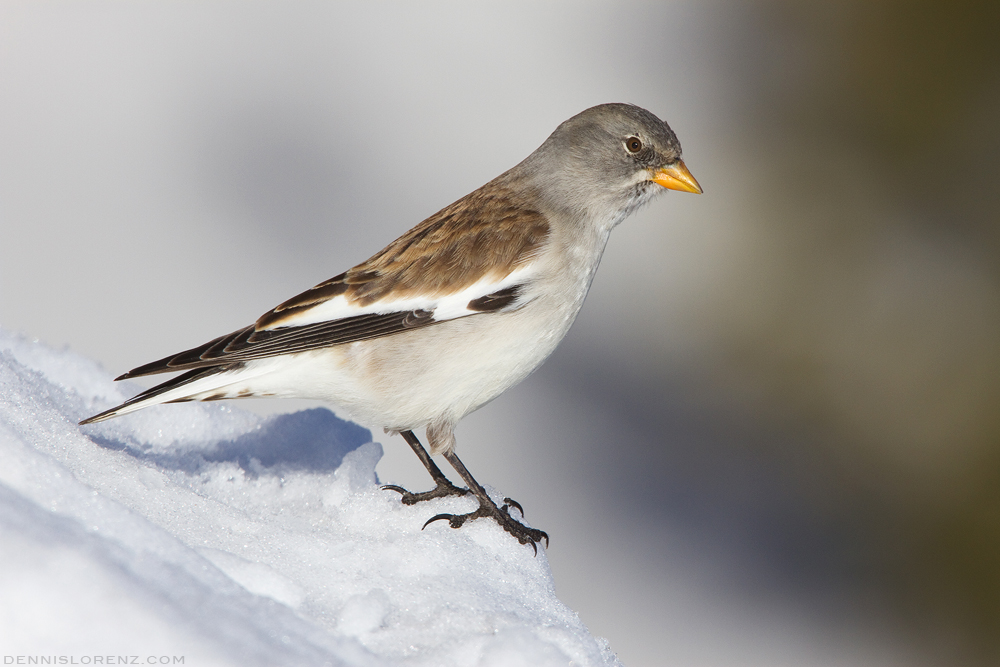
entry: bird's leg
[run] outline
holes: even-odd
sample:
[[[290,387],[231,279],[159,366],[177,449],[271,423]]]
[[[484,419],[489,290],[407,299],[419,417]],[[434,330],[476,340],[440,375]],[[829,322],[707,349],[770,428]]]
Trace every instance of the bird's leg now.
[[[470,490],[454,486],[433,461],[411,429],[400,433],[426,468],[436,484],[435,488],[429,491],[420,493],[413,493],[397,485],[385,485],[381,488],[400,492],[404,504],[411,505],[421,501],[448,496],[460,496],[468,494]]]
[[[483,487],[474,479],[469,471],[453,451],[447,451],[444,456],[466,482],[480,504],[478,509],[470,513],[461,515],[447,514],[440,514],[433,517],[425,523],[424,527],[437,520],[447,520],[452,528],[459,528],[467,521],[479,518],[492,518],[506,531],[514,536],[522,544],[530,544],[537,555],[537,543],[544,539],[548,548],[549,536],[543,531],[527,527],[514,519],[508,511],[511,506],[515,507],[524,515],[520,505],[509,498],[505,498],[503,507],[498,507],[488,495]]]

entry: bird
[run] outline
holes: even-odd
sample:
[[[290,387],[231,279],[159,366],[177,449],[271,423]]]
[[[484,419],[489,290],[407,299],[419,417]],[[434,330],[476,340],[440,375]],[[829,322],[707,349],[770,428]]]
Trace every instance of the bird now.
[[[182,373],[80,423],[89,425],[157,404],[255,397],[314,398],[340,406],[354,419],[403,437],[428,471],[436,487],[418,494],[390,484],[407,505],[447,496],[473,494],[480,506],[467,514],[437,514],[423,525],[445,519],[453,529],[479,518],[490,518],[522,544],[537,546],[548,534],[518,521],[511,512],[525,513],[519,503],[507,497],[499,507],[456,455],[455,429],[460,420],[526,378],[552,353],[578,315],[613,229],[634,211],[667,190],[701,194],[703,190],[681,158],[681,145],[669,125],[647,110],[631,104],[615,103],[593,106],[561,123],[535,151],[514,167],[416,225],[366,261],[281,303],[250,325],[199,346],[132,369],[115,380],[173,372]],[[456,487],[432,460],[442,454],[469,488]],[[429,453],[413,431],[424,427]]]

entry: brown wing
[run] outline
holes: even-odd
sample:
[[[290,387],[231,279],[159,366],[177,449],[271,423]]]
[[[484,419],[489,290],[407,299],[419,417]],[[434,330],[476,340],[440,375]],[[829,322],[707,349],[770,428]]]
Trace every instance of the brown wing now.
[[[516,204],[510,191],[493,182],[428,218],[365,262],[279,305],[252,325],[189,350],[140,366],[117,378],[122,379],[159,373],[219,366],[385,336],[435,323],[432,312],[423,310],[371,313],[297,326],[282,326],[296,315],[341,294],[361,307],[387,296],[402,298],[416,295],[439,296],[457,292],[485,277],[501,278],[532,260],[548,237],[548,224],[541,213]],[[472,301],[468,308],[478,312],[492,312],[507,306],[517,298],[521,286],[513,286]]]
[[[351,302],[361,306],[369,305],[387,296],[402,298],[418,295],[436,297],[456,292],[484,278],[500,278],[529,262],[539,251],[549,236],[549,225],[543,214],[526,206],[497,179],[426,219],[365,262],[288,300],[260,318],[256,324],[257,330],[269,329],[318,304],[342,294]]]

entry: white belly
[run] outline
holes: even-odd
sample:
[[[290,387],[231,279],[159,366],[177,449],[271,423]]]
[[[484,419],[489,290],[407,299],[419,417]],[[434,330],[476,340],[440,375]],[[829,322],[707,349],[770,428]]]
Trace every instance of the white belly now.
[[[548,357],[566,333],[579,308],[577,303],[556,306],[536,300],[519,310],[507,313],[475,315],[388,337],[296,355],[295,363],[261,377],[256,384],[273,395],[321,399],[341,406],[359,421],[393,430],[412,429],[443,421],[454,423],[526,377]]]

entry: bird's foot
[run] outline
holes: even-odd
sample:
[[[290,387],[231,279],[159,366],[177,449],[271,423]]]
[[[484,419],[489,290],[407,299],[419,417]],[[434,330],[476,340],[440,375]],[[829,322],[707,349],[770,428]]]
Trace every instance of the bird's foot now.
[[[417,493],[413,493],[397,485],[384,485],[380,488],[384,490],[392,490],[400,493],[402,503],[406,505],[412,505],[422,501],[451,496],[463,496],[471,493],[468,489],[456,486],[446,479],[439,480],[436,487],[429,491]]]
[[[546,548],[548,548],[549,536],[543,531],[527,527],[513,518],[509,511],[512,506],[523,514],[523,511],[519,503],[509,498],[504,498],[504,505],[499,507],[490,500],[485,501],[481,499],[479,508],[470,513],[460,515],[450,514],[439,514],[431,518],[424,524],[423,528],[438,520],[447,520],[451,528],[459,528],[468,521],[480,518],[491,518],[497,522],[501,528],[512,535],[522,544],[530,544],[537,556],[537,544],[544,539]]]

